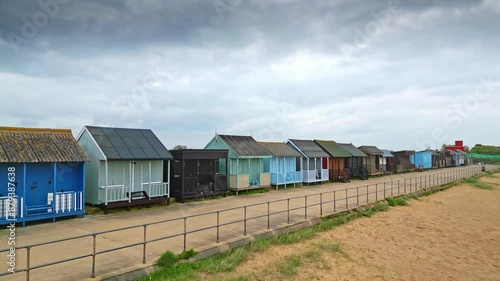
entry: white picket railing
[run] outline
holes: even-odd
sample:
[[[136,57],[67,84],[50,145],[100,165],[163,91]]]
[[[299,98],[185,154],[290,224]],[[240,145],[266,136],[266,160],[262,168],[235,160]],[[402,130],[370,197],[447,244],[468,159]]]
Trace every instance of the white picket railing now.
[[[102,185],[99,189],[99,201],[105,204],[106,200],[106,190],[107,192],[107,202],[114,202],[124,201],[128,200],[127,193],[131,192],[130,191],[130,187],[129,186],[119,185],[114,185],[106,187]]]
[[[83,192],[78,192],[71,191],[67,192],[55,192],[55,200],[54,205],[55,213],[62,213],[69,212],[80,211],[84,209]]]
[[[15,219],[19,217],[23,218],[23,210],[22,212],[23,206],[23,198],[18,198],[18,196],[11,197],[5,196],[1,197],[0,198],[0,220]],[[20,201],[20,204],[17,203]]]
[[[142,190],[146,191],[149,197],[154,197],[169,196],[169,184],[164,182],[154,182],[150,183],[143,183],[142,186]]]
[[[327,169],[322,169],[321,172],[321,180],[323,181],[327,180],[325,181],[329,180],[329,170]]]

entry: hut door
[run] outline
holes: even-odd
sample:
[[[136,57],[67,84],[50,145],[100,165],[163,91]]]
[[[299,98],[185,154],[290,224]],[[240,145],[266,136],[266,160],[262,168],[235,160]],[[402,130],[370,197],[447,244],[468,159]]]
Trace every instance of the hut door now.
[[[198,161],[194,159],[186,159],[188,160],[184,160],[184,176],[183,195],[193,194],[197,194],[198,184]]]
[[[42,163],[38,164],[27,164],[26,189],[25,200],[27,208],[30,209],[30,207],[48,205],[52,201],[53,193],[54,180],[53,176],[54,176],[53,163]],[[49,208],[45,209],[37,209],[37,212],[45,212],[49,211]]]
[[[249,174],[250,186],[256,186],[260,185],[260,176],[261,172],[260,163],[260,159],[250,159],[247,161],[251,162],[248,164],[250,165],[249,170]]]
[[[132,176],[131,183],[131,191],[142,191],[143,187],[142,186],[142,170],[143,166],[141,162],[132,161],[131,164],[131,178]]]

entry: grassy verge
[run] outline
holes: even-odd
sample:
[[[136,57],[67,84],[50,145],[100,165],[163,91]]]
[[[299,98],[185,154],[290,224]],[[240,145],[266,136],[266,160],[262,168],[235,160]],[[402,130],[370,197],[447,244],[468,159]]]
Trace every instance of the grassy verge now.
[[[238,265],[247,260],[251,254],[263,251],[274,245],[283,245],[297,243],[314,237],[320,232],[327,231],[350,221],[363,217],[371,217],[374,213],[387,210],[389,206],[406,206],[408,200],[430,195],[439,191],[426,191],[419,194],[410,194],[393,198],[393,197],[386,198],[387,204],[378,204],[373,207],[360,211],[354,211],[350,213],[330,218],[326,217],[322,222],[314,226],[286,234],[265,239],[258,239],[245,246],[228,251],[219,255],[194,262],[179,262],[180,257],[189,258],[195,255],[194,251],[188,251],[177,256],[171,252],[167,252],[158,260],[157,264],[160,268],[159,270],[141,278],[140,281],[153,280],[189,280],[214,279],[216,274],[234,271]],[[300,255],[294,255],[287,258],[275,266],[277,272],[282,278],[286,279],[293,275],[303,263],[316,259],[321,259],[321,252],[337,252],[342,253],[341,245],[337,243],[319,243],[315,249]],[[487,184],[477,181],[484,174],[458,182],[449,184],[442,189],[440,191],[448,189],[461,183],[465,183],[473,185],[479,188],[490,189]],[[230,280],[246,280],[251,279],[249,276],[241,276]]]
[[[281,245],[297,243],[312,238],[316,236],[318,232],[326,231],[343,224],[364,216],[359,211],[332,218],[326,218],[320,223],[314,226],[278,236],[265,239],[258,239],[245,246],[228,251],[219,255],[194,262],[186,262],[180,263],[178,257],[171,252],[167,252],[158,260],[157,265],[161,268],[149,275],[143,277],[138,280],[196,280],[200,278],[200,275],[214,275],[218,273],[229,272],[233,271],[236,267],[248,258],[251,253],[263,251],[274,245]],[[372,214],[376,212],[387,210],[387,205],[378,205],[363,212]],[[292,267],[297,263],[297,257],[288,263],[282,265],[283,268]],[[322,247],[330,248],[332,251],[341,246],[333,245],[323,245]]]
[[[480,189],[490,190],[494,187],[490,184],[484,183],[479,181],[479,178],[482,176],[473,176],[475,177],[468,178],[461,181],[463,183],[465,183],[471,185]],[[484,176],[486,176],[485,174]]]

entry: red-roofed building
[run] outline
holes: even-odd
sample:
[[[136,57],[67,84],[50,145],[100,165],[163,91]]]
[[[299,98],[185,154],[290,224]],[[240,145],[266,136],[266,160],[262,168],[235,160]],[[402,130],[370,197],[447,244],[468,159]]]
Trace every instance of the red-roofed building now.
[[[465,146],[463,145],[463,141],[461,140],[456,140],[455,143],[455,145],[445,147],[445,150],[454,150],[452,151],[458,150],[465,151]]]

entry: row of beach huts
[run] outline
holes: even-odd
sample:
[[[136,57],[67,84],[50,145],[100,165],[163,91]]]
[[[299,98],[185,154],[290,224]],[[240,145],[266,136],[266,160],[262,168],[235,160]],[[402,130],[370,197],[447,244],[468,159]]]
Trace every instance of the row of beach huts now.
[[[441,151],[426,150],[416,152],[411,150],[391,151],[373,146],[356,147],[350,143],[338,143],[332,140],[306,140],[290,139],[285,142],[258,142],[251,136],[241,136],[216,134],[203,149],[168,150],[151,130],[89,126],[85,126],[75,140],[69,129],[49,129],[0,127],[0,201],[0,224],[57,218],[65,216],[84,215],[86,204],[100,207],[104,210],[170,201],[171,196],[177,201],[214,195],[226,195],[229,190],[237,192],[249,189],[316,184],[334,181],[346,182],[355,177],[363,179],[381,175],[444,167],[466,165],[471,161],[463,149],[463,143],[458,141],[454,147]]]

